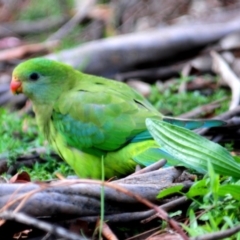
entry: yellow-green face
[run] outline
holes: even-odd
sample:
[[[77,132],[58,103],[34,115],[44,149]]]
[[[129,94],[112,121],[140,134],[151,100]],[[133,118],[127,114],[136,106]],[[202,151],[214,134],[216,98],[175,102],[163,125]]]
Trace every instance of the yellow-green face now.
[[[12,76],[12,80],[10,86],[12,93],[15,94],[23,93],[31,99],[34,100],[38,100],[45,97],[51,98],[51,93],[58,91],[62,86],[65,82],[69,80],[68,78],[69,70],[74,71],[70,66],[54,61],[42,58],[35,58],[22,63],[17,66],[14,70]]]

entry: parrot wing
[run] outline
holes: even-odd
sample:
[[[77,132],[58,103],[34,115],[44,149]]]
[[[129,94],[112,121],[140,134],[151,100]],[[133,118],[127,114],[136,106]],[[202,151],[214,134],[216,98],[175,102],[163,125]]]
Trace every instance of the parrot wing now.
[[[78,148],[97,153],[102,154],[102,151],[113,151],[120,148],[129,142],[138,134],[146,130],[145,119],[148,117],[152,117],[156,116],[156,112],[152,113],[151,109],[138,99],[138,100],[124,96],[109,94],[107,91],[103,92],[79,89],[75,90],[63,95],[59,98],[54,107],[52,117],[53,124],[57,131],[61,133],[66,143],[70,146]],[[159,114],[158,119],[162,116]]]

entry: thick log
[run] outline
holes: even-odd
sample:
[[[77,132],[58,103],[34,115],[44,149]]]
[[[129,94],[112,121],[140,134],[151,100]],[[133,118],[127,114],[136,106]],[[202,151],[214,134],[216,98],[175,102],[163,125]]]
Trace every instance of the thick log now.
[[[101,182],[97,183],[93,180],[63,180],[50,183],[43,183],[39,184],[35,183],[17,184],[12,184],[8,183],[4,184],[0,184],[0,206],[2,209],[13,210],[17,208],[22,212],[35,217],[58,217],[59,219],[81,217],[97,216],[100,214],[101,204],[100,196],[102,187]],[[157,202],[156,195],[163,189],[174,184],[174,181],[181,175],[183,170],[174,167],[170,167],[138,175],[133,175],[121,180],[114,181],[110,184],[114,184],[142,197],[154,202]],[[134,198],[106,185],[104,188],[105,200],[105,215],[117,214],[125,212],[136,212],[142,210],[146,210],[146,207],[141,204]],[[189,186],[188,182],[185,183]]]
[[[90,42],[69,50],[65,50],[60,52],[51,54],[46,56],[48,58],[64,62],[69,64],[78,69],[88,73],[110,77],[119,72],[123,72],[134,68],[134,67],[146,64],[150,66],[154,63],[162,66],[165,61],[171,58],[176,58],[176,56],[184,58],[185,54],[191,50],[195,49],[200,49],[208,44],[215,42],[229,34],[236,32],[240,32],[240,19],[239,17],[225,23],[215,24],[204,23],[202,24],[161,28],[145,32],[128,34]]]

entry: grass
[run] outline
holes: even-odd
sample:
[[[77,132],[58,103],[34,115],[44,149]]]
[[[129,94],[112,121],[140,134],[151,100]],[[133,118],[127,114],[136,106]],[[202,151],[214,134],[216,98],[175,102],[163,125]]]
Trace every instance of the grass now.
[[[221,89],[212,90],[210,95],[205,92],[199,90],[184,92],[178,92],[179,87],[185,79],[180,78],[176,80],[174,85],[167,89],[163,91],[159,90],[156,85],[152,87],[152,92],[149,99],[155,106],[161,112],[166,115],[171,115],[176,116],[189,111],[199,106],[209,103],[227,96],[229,96],[229,90],[225,89]],[[228,101],[224,101],[221,105],[216,111],[215,114],[219,114],[226,111],[228,108]],[[194,80],[193,75],[190,79],[190,81]],[[210,76],[205,76],[206,80]]]
[[[11,157],[18,153],[26,151],[31,147],[35,148],[43,145],[44,140],[38,133],[37,127],[33,118],[26,116],[21,117],[16,113],[10,113],[5,109],[0,109],[0,121],[1,127],[0,132],[1,136],[0,145],[0,152],[8,152]]]
[[[1,124],[0,133],[1,136],[0,141],[0,158],[7,156],[8,160],[8,165],[14,164],[17,158],[29,152],[33,149],[44,146],[48,149],[47,153],[41,156],[42,158],[46,160],[44,163],[36,163],[31,169],[24,166],[19,169],[19,171],[27,171],[30,175],[32,180],[47,180],[55,178],[54,172],[58,172],[65,176],[74,175],[74,173],[68,165],[64,162],[51,156],[50,153],[51,150],[47,143],[39,132],[34,118],[30,116],[26,115],[21,116],[16,113],[11,113],[5,109],[0,109],[0,126]]]

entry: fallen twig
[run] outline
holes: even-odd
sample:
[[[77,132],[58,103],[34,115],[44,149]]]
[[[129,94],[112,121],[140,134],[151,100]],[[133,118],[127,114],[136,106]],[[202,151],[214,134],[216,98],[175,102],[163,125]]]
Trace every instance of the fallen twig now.
[[[214,119],[225,120],[223,121],[229,120],[233,117],[239,114],[240,114],[240,106],[237,106],[237,107],[233,109],[219,115],[213,118]],[[200,135],[202,135],[206,134],[209,130],[208,128],[202,128],[204,129],[201,129],[193,130]]]
[[[216,109],[220,106],[220,102],[221,103],[227,99],[227,97],[223,97],[225,98],[220,99],[204,105],[197,107],[186,113],[184,113],[178,116],[180,118],[195,118],[202,115],[210,112]]]
[[[126,239],[127,240],[132,240],[145,239],[154,232],[159,231],[159,227],[157,227],[152,229],[142,232],[144,233],[137,234],[133,236]]]
[[[162,167],[166,164],[167,161],[163,159],[161,160],[159,160],[159,161],[144,168],[139,170],[140,171],[135,172],[132,174],[127,177],[131,176],[145,173],[160,169]]]
[[[57,41],[53,41],[51,42],[43,43],[39,43],[26,45],[20,46],[13,48],[0,51],[0,61],[7,61],[15,59],[20,59],[24,57],[28,54],[38,53],[41,52],[45,52],[52,48],[57,46],[58,42]]]
[[[177,55],[189,50],[197,49],[210,43],[214,42],[231,33],[240,31],[239,18],[235,18],[234,20],[228,22],[217,24],[208,24],[197,25],[193,28],[192,24],[189,26],[174,27],[149,31],[140,33],[128,34],[90,42],[69,50],[62,51],[55,54],[48,55],[45,57],[55,60],[61,61],[69,64],[76,68],[92,74],[113,77],[118,72],[124,71],[140,64],[148,64],[149,66],[154,62],[158,62],[163,61],[172,57],[176,58]]]
[[[184,197],[178,197],[180,198],[171,201],[165,204],[161,205],[161,209],[162,208],[166,211],[170,211],[168,210],[175,208],[175,207],[186,203],[190,200],[186,198],[188,197],[182,196]],[[158,217],[157,214],[153,214],[155,215],[152,215],[147,218],[142,220],[141,223],[147,223]]]
[[[235,116],[240,114],[240,106],[238,106],[234,109],[230,110],[215,117],[214,120],[215,118],[217,119],[224,120],[228,120]]]
[[[103,221],[102,235],[108,240],[118,240],[118,239],[114,233],[112,231],[108,225],[104,222]],[[100,225],[100,220],[98,220],[96,226],[97,224],[98,229]]]
[[[240,97],[240,80],[236,75],[230,68],[223,58],[216,52],[212,51],[211,54],[213,58],[213,68],[221,77],[223,81],[227,83],[227,85],[231,88],[232,94],[232,98],[229,109],[231,110],[238,106],[239,105]]]
[[[226,230],[220,231],[213,233],[205,234],[201,236],[190,238],[190,240],[216,240],[223,239],[227,238],[240,231],[240,225],[238,225],[234,227]]]
[[[81,236],[71,232],[62,227],[51,224],[37,219],[29,216],[23,213],[17,212],[5,211],[0,213],[0,218],[4,219],[5,220],[12,220],[25,224],[29,226],[35,227],[42,230],[52,234],[56,236],[63,237],[67,239],[74,240],[86,240],[86,237],[81,237]]]
[[[154,210],[150,210],[135,212],[126,212],[108,215],[105,215],[105,219],[110,222],[117,222],[115,223],[123,222],[140,221],[141,219],[141,223],[146,223],[158,217]],[[173,200],[167,203],[163,204],[158,207],[160,207],[166,211],[168,211],[178,206],[188,202],[189,201],[188,199],[184,197],[180,197],[180,198]],[[100,217],[96,216],[88,216],[84,217],[81,217],[81,221],[82,220],[90,222],[95,222]]]
[[[2,23],[0,26],[0,37],[4,37],[16,35],[37,34],[47,31],[59,26],[65,22],[70,18],[66,17],[48,17],[43,19],[35,21],[22,21],[11,23]]]
[[[114,78],[120,81],[125,81],[129,79],[137,79],[146,80],[149,82],[155,82],[157,78],[158,79],[162,79],[161,80],[179,76],[179,72],[181,72],[183,65],[184,64],[177,64],[179,65],[168,66],[157,68],[153,68],[135,71],[129,72],[117,73]]]

